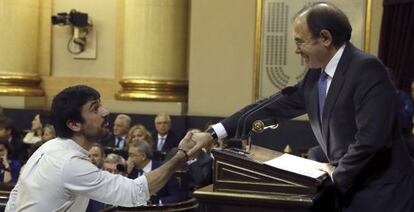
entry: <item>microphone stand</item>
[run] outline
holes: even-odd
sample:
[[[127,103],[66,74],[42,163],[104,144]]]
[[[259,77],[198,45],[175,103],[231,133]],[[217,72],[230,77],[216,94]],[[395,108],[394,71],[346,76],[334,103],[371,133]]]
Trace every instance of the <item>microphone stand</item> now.
[[[236,130],[235,137],[229,140],[229,142],[237,143],[235,142],[237,142],[241,144],[240,148],[243,148],[243,143],[245,147],[250,147],[248,148],[250,151],[251,141],[251,134],[253,129],[250,130],[248,134],[247,138],[245,138],[245,133],[247,122],[252,115],[283,98],[281,97],[287,96],[291,94],[297,90],[297,87],[288,86],[275,94],[264,100],[257,105],[247,111],[241,115],[237,122],[237,126]],[[243,127],[241,133],[240,132],[241,122]],[[241,150],[245,153],[247,151]],[[264,128],[264,124],[262,121],[263,125],[263,129]],[[232,148],[235,149],[238,151],[237,148]]]

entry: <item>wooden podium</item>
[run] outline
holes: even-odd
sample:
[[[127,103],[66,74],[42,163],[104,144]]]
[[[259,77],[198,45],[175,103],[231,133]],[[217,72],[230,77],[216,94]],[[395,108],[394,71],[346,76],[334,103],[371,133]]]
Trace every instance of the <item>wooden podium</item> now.
[[[236,212],[248,211],[332,211],[334,201],[329,199],[332,196],[327,188],[331,182],[327,174],[314,178],[276,168],[263,162],[278,157],[283,154],[282,153],[256,146],[252,146],[250,153],[225,149],[221,150],[213,150],[214,161],[213,180],[213,184],[195,191],[194,195],[199,201],[200,211],[238,211]]]

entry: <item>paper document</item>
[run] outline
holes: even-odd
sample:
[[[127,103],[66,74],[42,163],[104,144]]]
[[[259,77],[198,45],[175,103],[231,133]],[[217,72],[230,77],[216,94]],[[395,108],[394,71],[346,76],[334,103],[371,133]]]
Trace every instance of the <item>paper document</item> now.
[[[277,168],[302,175],[310,177],[315,179],[325,174],[327,173],[318,169],[318,168],[321,164],[321,163],[308,159],[296,156],[289,154],[284,154],[274,159],[264,162],[264,163],[273,167]]]

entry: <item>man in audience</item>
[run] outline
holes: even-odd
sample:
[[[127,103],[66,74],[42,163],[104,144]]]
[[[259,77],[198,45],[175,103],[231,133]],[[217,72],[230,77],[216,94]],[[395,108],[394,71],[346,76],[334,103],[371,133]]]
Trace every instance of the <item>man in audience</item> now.
[[[144,142],[138,143],[131,143],[128,150],[129,155],[127,165],[128,163],[128,178],[134,179],[159,167],[162,163],[159,161],[153,160],[152,152],[151,148],[148,144]],[[171,177],[166,185],[158,192],[156,196],[151,197],[151,204],[159,204],[172,203],[181,201],[181,197],[180,190],[176,177]]]
[[[89,158],[90,158],[92,163],[98,167],[100,170],[101,168],[102,170],[105,157],[104,149],[103,148],[101,144],[95,143],[96,144],[92,144],[92,146],[89,150]]]
[[[146,203],[150,197],[163,187],[178,167],[188,159],[193,157],[201,148],[195,148],[195,142],[191,140],[192,134],[188,133],[181,141],[179,145],[180,151],[170,160],[158,168],[133,180],[101,170],[91,163],[88,157],[88,151],[97,140],[104,134],[109,112],[101,105],[99,92],[89,86],[80,85],[66,88],[54,97],[51,108],[51,117],[58,137],[52,141],[44,144],[35,152],[27,162],[14,189],[12,190],[5,211],[85,211],[90,198],[107,204],[131,207],[142,205]]]
[[[179,139],[176,134],[172,131],[171,130],[172,122],[171,124],[171,119],[169,115],[165,113],[161,113],[156,116],[154,123],[155,123],[155,125],[156,131],[152,133],[152,135],[154,143],[153,149],[156,151],[165,153],[169,151],[174,147],[178,146]]]
[[[114,122],[113,131],[113,139],[106,146],[113,147],[117,150],[122,150],[126,149],[126,138],[131,125],[131,118],[127,115],[123,114],[119,114],[116,118]]]
[[[22,138],[22,137],[13,126],[13,122],[10,118],[6,117],[2,117],[4,118],[0,118],[0,140],[9,142],[10,152],[10,159],[15,160],[17,160],[22,164],[27,160],[28,156],[28,149],[27,145],[23,143]]]
[[[104,160],[105,156],[104,150],[102,146],[103,145],[97,144],[99,143],[94,143],[90,149],[89,152],[89,159],[90,157],[92,163],[99,169],[102,169],[103,167]],[[87,207],[86,212],[96,212],[100,211],[106,207],[106,204],[103,203],[92,199],[91,198]]]
[[[127,164],[125,159],[121,156],[117,154],[114,153],[110,153],[104,160],[103,166],[104,170],[109,172],[113,174],[119,174],[117,175],[127,176],[126,167]]]

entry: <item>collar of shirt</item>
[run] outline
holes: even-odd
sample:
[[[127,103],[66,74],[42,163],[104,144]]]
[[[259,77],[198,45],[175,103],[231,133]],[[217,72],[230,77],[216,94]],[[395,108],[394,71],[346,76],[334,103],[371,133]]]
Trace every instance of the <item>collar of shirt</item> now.
[[[158,134],[158,140],[163,140],[161,139],[166,140],[166,138],[168,134],[161,136],[163,135]]]
[[[336,70],[337,66],[342,55],[345,47],[347,45],[343,44],[345,45],[342,45],[331,59],[326,66],[324,70],[327,75],[328,75],[330,79],[332,79]]]
[[[143,173],[147,173],[151,171],[152,171],[152,160],[150,160],[147,164],[142,170],[143,170]]]
[[[68,139],[60,138],[64,141],[61,141],[67,144],[65,145],[69,145],[68,146],[73,148],[77,150],[79,150],[79,151],[82,155],[88,157],[89,159],[89,151],[86,150],[73,140],[72,139]]]

